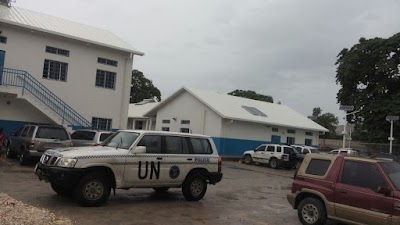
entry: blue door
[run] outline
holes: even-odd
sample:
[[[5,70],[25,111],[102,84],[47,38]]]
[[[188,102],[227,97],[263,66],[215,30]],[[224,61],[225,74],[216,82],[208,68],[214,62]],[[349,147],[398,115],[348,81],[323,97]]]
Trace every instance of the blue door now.
[[[5,52],[0,50],[0,85],[2,84],[3,76],[3,71],[5,56]]]
[[[271,140],[272,143],[275,144],[281,144],[281,137],[276,135],[272,135]]]

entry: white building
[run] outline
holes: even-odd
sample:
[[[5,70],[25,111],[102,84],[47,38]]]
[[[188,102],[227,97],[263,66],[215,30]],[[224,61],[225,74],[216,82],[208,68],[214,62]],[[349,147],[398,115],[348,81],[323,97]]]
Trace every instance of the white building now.
[[[7,133],[14,131],[22,124],[29,122],[60,124],[73,128],[90,127],[106,130],[126,128],[127,122],[132,68],[134,55],[144,55],[130,45],[108,31],[51,16],[15,7],[9,7],[0,4],[0,128],[4,128]]]
[[[259,101],[212,92],[186,88],[184,87],[176,92],[145,114],[146,117],[155,118],[156,122],[156,130],[172,131],[177,132],[186,132],[209,135],[213,138],[217,146],[219,153],[224,156],[241,156],[245,150],[252,149],[263,143],[278,143],[295,144],[318,145],[319,132],[328,132],[328,130],[309,119],[286,106],[277,104]]]
[[[138,103],[130,104],[129,105],[128,122],[127,129],[146,130],[155,130],[155,119],[153,118],[146,117],[145,114],[152,109],[158,105],[160,103],[152,99],[146,99]]]

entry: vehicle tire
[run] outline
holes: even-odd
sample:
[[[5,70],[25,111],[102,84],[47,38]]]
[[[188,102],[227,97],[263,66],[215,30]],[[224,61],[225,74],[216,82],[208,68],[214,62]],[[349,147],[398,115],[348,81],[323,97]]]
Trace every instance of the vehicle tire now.
[[[94,206],[99,206],[105,203],[108,199],[110,195],[111,190],[111,186],[109,178],[103,174],[96,172],[90,172],[82,177],[75,188],[74,192],[74,196],[77,201],[83,206],[93,207]]]
[[[27,165],[30,161],[30,157],[29,157],[24,149],[21,149],[21,151],[19,155],[19,161],[20,165]]]
[[[322,225],[326,223],[327,219],[326,209],[324,205],[321,201],[321,200],[311,197],[303,199],[299,204],[298,207],[298,215],[300,222],[304,225]]]
[[[191,201],[197,201],[201,200],[204,196],[206,192],[207,188],[207,183],[205,178],[199,174],[194,174],[189,176],[185,181],[182,186],[182,192],[186,200]]]
[[[244,156],[244,160],[245,164],[252,164],[253,162],[251,155],[248,154]]]
[[[12,152],[11,147],[9,144],[6,148],[6,158],[14,158],[15,156],[16,155]]]
[[[277,166],[277,161],[274,157],[273,159],[270,159],[269,164],[270,167],[274,169],[277,169],[278,165]]]
[[[167,187],[156,187],[152,189],[156,190],[154,191],[158,193],[165,193],[166,192],[171,188]]]
[[[63,196],[71,196],[73,192],[73,189],[71,188],[66,188],[60,185],[57,185],[53,183],[51,183],[51,186],[52,188],[58,195]]]
[[[302,163],[301,161],[296,161],[295,164],[295,168],[298,169],[299,169]]]

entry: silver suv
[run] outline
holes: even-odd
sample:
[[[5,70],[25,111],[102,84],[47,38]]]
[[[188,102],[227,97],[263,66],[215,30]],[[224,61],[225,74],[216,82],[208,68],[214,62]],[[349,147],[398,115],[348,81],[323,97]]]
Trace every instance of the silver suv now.
[[[73,144],[74,147],[81,146],[95,146],[100,144],[108,138],[112,133],[112,132],[107,131],[87,130],[78,130],[73,133],[72,133],[71,137]]]
[[[22,127],[16,132],[9,137],[9,142],[6,149],[6,157],[11,158],[18,155],[19,159],[21,165],[26,165],[30,161],[32,157],[40,157],[46,150],[51,149],[57,148],[68,147],[72,146],[72,142],[70,136],[64,127],[60,126],[48,125],[26,125]]]

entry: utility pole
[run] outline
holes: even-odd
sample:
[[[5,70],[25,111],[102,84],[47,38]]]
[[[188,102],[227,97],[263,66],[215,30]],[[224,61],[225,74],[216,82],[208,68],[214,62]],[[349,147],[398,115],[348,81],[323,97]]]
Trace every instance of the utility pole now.
[[[399,120],[399,116],[386,116],[386,120],[390,122],[391,123],[390,132],[390,137],[388,139],[390,142],[390,146],[389,153],[392,154],[392,146],[394,138],[393,135],[393,122]]]

